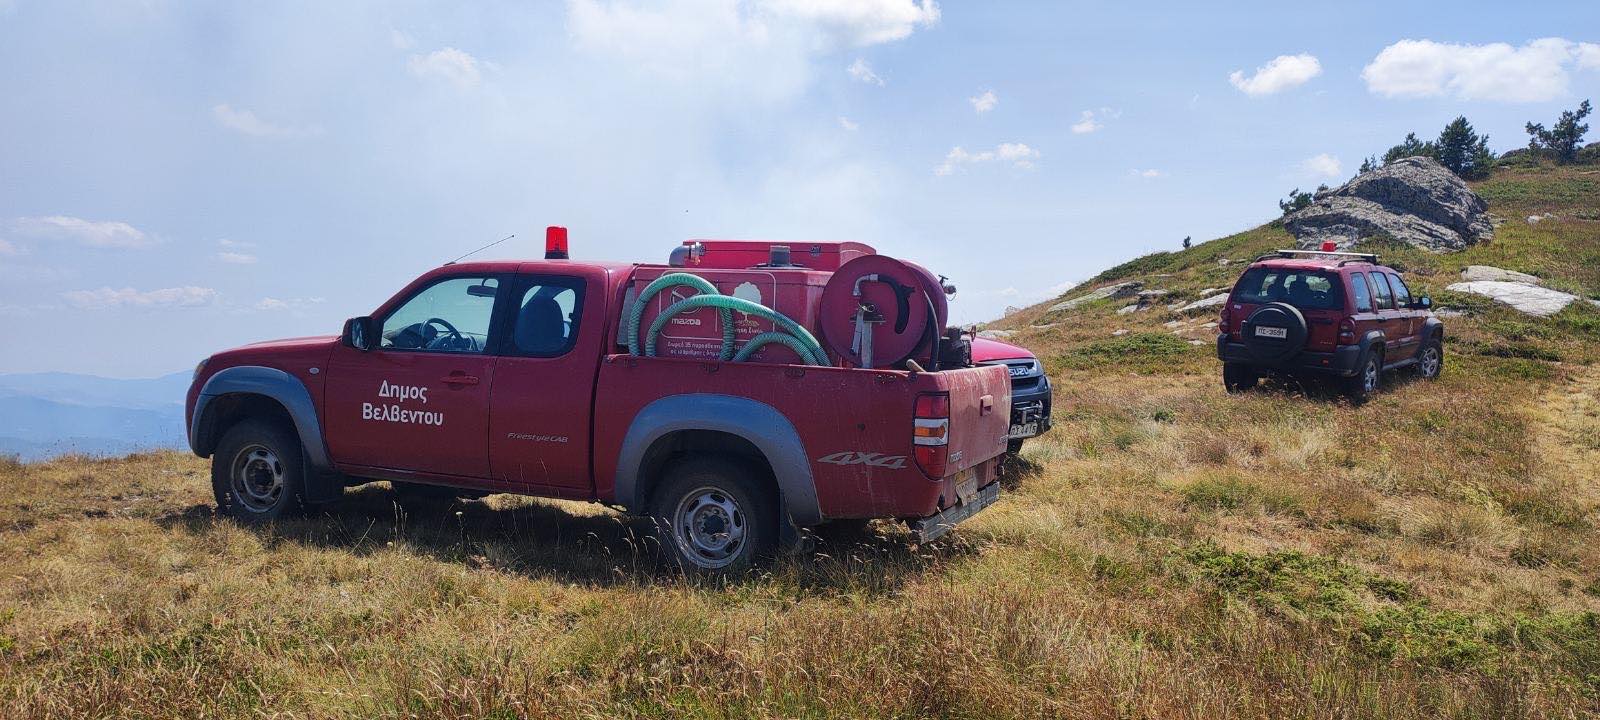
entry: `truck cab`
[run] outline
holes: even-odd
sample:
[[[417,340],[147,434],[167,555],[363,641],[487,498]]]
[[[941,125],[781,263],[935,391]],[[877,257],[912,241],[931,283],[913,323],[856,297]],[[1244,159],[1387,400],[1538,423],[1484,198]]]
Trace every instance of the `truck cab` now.
[[[676,560],[691,572],[721,572],[744,567],[800,528],[841,520],[888,517],[905,521],[917,536],[929,541],[998,499],[998,463],[1011,434],[1011,376],[999,366],[941,365],[937,341],[926,344],[916,323],[897,317],[916,307],[912,291],[927,294],[923,323],[938,323],[932,289],[918,289],[922,274],[881,255],[856,276],[845,262],[871,250],[850,243],[830,261],[817,252],[811,265],[760,263],[761,267],[673,264],[607,263],[560,259],[455,263],[427,271],[369,314],[348,320],[341,334],[250,345],[218,353],[198,366],[187,400],[191,448],[212,461],[213,489],[222,512],[248,522],[265,522],[314,504],[336,501],[346,486],[372,481],[465,494],[509,493],[593,501],[654,518]],[[851,349],[848,317],[819,314],[829,303],[825,293],[854,292],[844,303],[880,350],[908,346],[908,355],[867,362]]]

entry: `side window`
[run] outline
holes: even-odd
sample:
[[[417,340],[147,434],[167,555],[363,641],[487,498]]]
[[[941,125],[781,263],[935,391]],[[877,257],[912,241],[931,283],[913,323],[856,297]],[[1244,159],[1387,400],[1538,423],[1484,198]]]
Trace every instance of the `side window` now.
[[[1350,273],[1350,279],[1357,312],[1371,312],[1373,308],[1372,300],[1366,279],[1366,275],[1362,273]]]
[[[1369,274],[1370,279],[1376,302],[1375,305],[1377,309],[1394,309],[1388,284],[1383,278],[1383,273],[1374,272]]]
[[[1398,275],[1386,275],[1393,290],[1396,306],[1402,309],[1410,308],[1411,298],[1410,293]]]
[[[505,354],[533,357],[555,357],[568,353],[576,342],[583,297],[584,283],[581,279],[570,277],[534,277],[518,299]]]
[[[383,319],[380,345],[381,349],[460,353],[485,353],[499,281],[493,277],[474,276],[443,279],[423,289]]]

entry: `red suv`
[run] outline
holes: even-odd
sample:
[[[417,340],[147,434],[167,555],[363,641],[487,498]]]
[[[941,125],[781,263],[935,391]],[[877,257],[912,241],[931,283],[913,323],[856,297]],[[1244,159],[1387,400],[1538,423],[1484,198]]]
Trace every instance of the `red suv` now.
[[[1317,375],[1337,377],[1350,397],[1359,403],[1378,389],[1383,371],[1412,366],[1423,378],[1436,378],[1443,367],[1443,323],[1430,312],[1431,299],[1412,294],[1397,271],[1379,264],[1377,255],[1320,251],[1284,250],[1258,258],[1239,278],[1221,312],[1216,354],[1223,363],[1223,384],[1230,393],[1251,389],[1264,374]]]

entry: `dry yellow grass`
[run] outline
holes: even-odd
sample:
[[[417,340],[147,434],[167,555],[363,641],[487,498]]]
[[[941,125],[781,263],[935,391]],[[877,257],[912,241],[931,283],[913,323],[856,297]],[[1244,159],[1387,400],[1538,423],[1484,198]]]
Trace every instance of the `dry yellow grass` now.
[[[1026,462],[1001,502],[937,544],[916,548],[890,523],[729,583],[692,585],[661,565],[638,524],[593,506],[502,497],[406,515],[381,485],[357,489],[333,513],[252,531],[213,517],[204,461],[174,453],[0,467],[0,707],[5,718],[142,717],[1083,717],[1262,718],[1583,717],[1600,713],[1599,370],[1593,366],[1600,314],[1579,307],[1548,321],[1527,321],[1486,306],[1453,321],[1446,376],[1434,384],[1399,379],[1366,407],[1355,408],[1319,390],[1280,385],[1242,396],[1224,395],[1207,345],[1203,317],[1171,329],[1165,309],[1118,316],[1106,305],[1062,317],[1039,306],[1004,321],[1051,366],[1057,389],[1056,430],[1025,448]],[[1199,246],[1164,266],[1126,271],[1190,296],[1238,270],[1216,264],[1284,242],[1272,227]],[[1544,222],[1566,256],[1594,252],[1595,234]],[[1498,190],[1513,213],[1527,184],[1571,178],[1516,173]],[[1562,281],[1589,291],[1596,277],[1575,270]],[[1520,228],[1507,242],[1522,253],[1536,241]],[[1596,201],[1582,192],[1552,209]]]

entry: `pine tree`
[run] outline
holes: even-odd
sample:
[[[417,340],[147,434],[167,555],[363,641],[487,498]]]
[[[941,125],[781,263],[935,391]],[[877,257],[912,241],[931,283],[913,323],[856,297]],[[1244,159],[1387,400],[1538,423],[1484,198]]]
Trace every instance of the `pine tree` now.
[[[1586,98],[1575,111],[1563,111],[1555,126],[1550,130],[1546,130],[1543,125],[1530,122],[1524,127],[1530,137],[1529,150],[1534,153],[1550,156],[1560,163],[1566,163],[1575,160],[1584,135],[1589,129],[1588,125],[1579,123],[1592,112],[1590,102]]]
[[[1189,249],[1191,246],[1191,236],[1187,236],[1182,240],[1182,245],[1183,249]]]
[[[1479,137],[1463,115],[1449,123],[1441,132],[1434,145],[1435,159],[1458,176],[1467,179],[1480,179],[1487,176],[1495,157],[1487,148],[1487,136]]]
[[[1364,159],[1362,164],[1359,169],[1358,174],[1364,174],[1376,169],[1380,166],[1377,160],[1374,156],[1369,156]]]
[[[1437,150],[1434,143],[1421,141],[1415,137],[1415,133],[1408,133],[1405,139],[1402,143],[1391,148],[1384,154],[1383,161],[1385,165],[1400,159],[1416,156],[1435,158]]]

